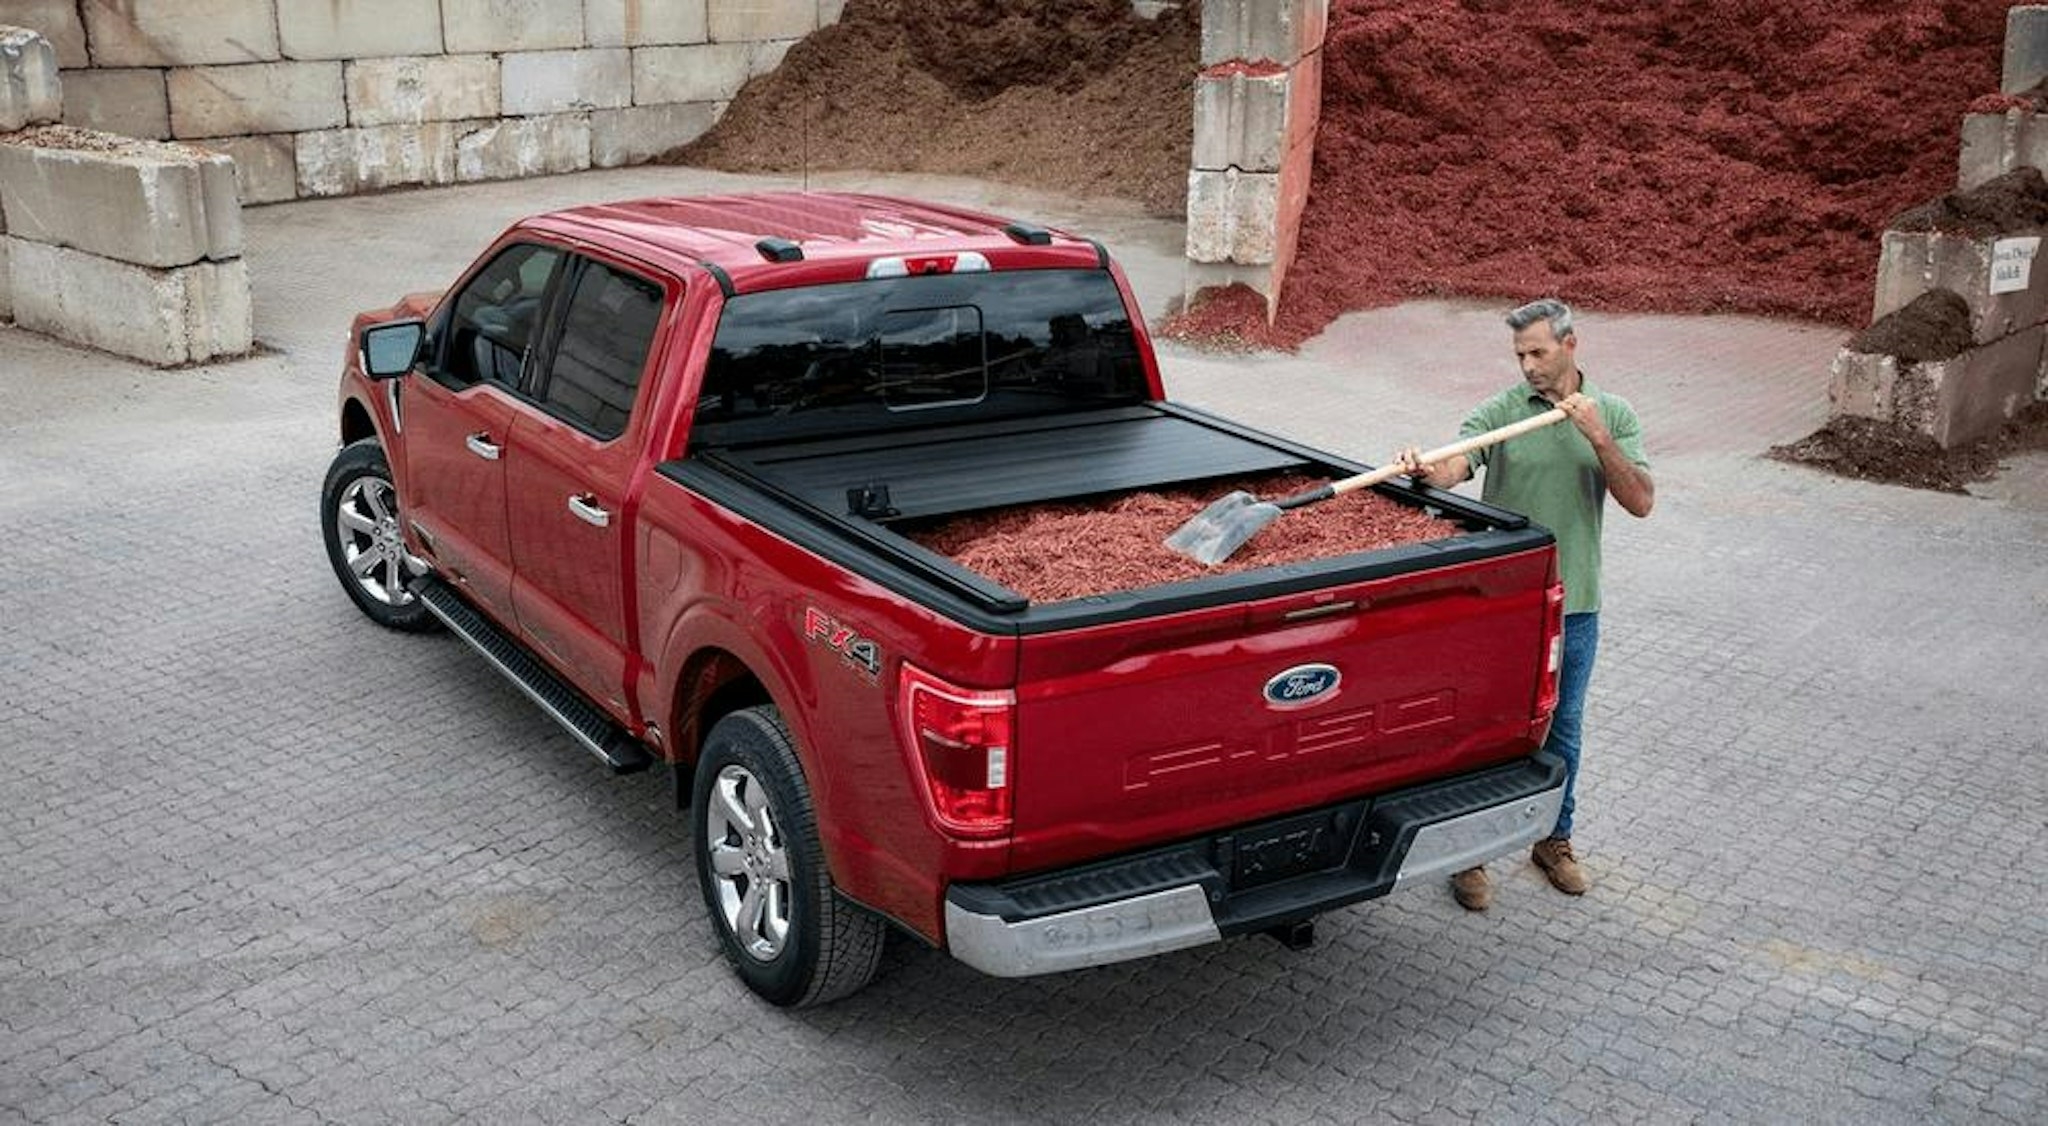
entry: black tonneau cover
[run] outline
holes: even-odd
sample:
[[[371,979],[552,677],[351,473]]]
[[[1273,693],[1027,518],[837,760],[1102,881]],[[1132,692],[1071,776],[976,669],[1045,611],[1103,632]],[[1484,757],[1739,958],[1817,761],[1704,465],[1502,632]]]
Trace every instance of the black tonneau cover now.
[[[1468,532],[1445,540],[1041,605],[901,536],[890,526],[978,510],[1185,484],[1220,477],[1289,469],[1348,476],[1365,468],[1169,401],[869,436],[709,449],[659,467],[663,475],[824,557],[980,629],[1029,633],[1195,608],[1231,599],[1271,596],[1529,549],[1550,542],[1550,535],[1521,516],[1446,492],[1382,484],[1377,491],[1464,522]],[[892,514],[850,508],[849,489],[874,494],[875,486],[887,486]]]
[[[1105,493],[1128,491],[1221,476],[1303,468],[1308,459],[1146,404],[1115,408],[843,439],[717,451],[706,455],[815,509],[850,516],[849,489],[885,487],[895,512],[882,518],[893,523]]]

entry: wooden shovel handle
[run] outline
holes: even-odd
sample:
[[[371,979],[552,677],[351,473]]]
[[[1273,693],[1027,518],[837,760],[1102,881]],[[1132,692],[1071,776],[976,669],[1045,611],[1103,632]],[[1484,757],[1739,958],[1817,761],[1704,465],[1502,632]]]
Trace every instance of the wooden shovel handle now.
[[[1418,461],[1425,466],[1496,444],[1528,432],[1543,428],[1565,419],[1568,414],[1561,408],[1554,408],[1541,414],[1422,453],[1418,457]],[[1404,473],[1397,463],[1330,483],[1328,487],[1333,497],[1381,483]]]

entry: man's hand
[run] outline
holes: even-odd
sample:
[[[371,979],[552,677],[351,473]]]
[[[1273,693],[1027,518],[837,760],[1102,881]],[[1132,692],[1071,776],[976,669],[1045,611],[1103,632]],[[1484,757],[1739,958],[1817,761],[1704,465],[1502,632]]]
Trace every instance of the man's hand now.
[[[1561,400],[1557,404],[1596,450],[1612,443],[1611,435],[1602,416],[1596,401],[1579,392],[1575,392]]]
[[[1468,479],[1472,475],[1468,459],[1460,454],[1431,465],[1425,465],[1420,460],[1421,451],[1418,447],[1410,446],[1402,449],[1396,456],[1396,464],[1413,480],[1439,489],[1448,489]]]

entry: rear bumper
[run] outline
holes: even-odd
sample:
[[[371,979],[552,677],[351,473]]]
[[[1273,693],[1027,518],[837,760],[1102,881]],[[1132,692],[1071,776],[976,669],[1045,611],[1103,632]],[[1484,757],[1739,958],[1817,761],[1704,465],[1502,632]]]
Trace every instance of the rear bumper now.
[[[1564,765],[1553,756],[1541,754],[1500,767],[1242,828],[1083,867],[991,884],[955,884],[946,901],[947,948],[956,958],[992,976],[1017,977],[1102,965],[1189,947],[1312,917],[1322,912],[1386,894],[1397,886],[1446,876],[1540,840],[1554,824],[1563,795]]]

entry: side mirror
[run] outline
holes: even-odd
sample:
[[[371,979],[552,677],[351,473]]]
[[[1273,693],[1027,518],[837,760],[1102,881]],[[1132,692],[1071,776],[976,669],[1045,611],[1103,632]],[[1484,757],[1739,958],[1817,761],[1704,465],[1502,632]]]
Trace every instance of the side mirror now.
[[[425,334],[424,322],[418,319],[409,319],[376,325],[365,329],[361,335],[361,369],[371,379],[387,379],[401,376],[411,369],[417,359]]]

